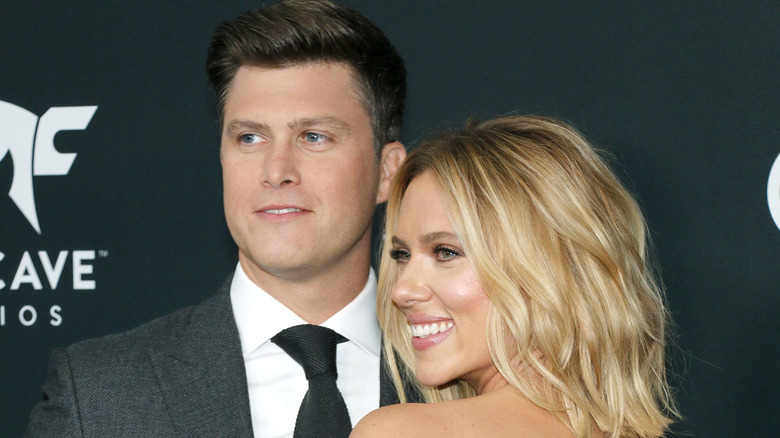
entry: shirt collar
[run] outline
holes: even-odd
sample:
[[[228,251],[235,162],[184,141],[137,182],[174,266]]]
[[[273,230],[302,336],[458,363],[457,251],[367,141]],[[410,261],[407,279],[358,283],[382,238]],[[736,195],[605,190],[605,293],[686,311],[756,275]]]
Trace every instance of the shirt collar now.
[[[307,323],[291,310],[278,301],[249,279],[239,262],[232,280],[230,288],[231,303],[239,334],[243,354],[247,355],[268,341],[281,330],[293,326]],[[357,297],[320,325],[333,329],[368,353],[379,357],[381,346],[381,331],[376,314],[376,276],[371,268],[366,284]]]

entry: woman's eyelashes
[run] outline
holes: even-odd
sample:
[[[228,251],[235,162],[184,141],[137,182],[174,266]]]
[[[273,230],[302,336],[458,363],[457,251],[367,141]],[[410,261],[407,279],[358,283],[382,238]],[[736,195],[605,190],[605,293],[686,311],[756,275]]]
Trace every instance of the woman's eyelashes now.
[[[404,263],[408,261],[410,257],[410,253],[408,251],[401,249],[393,249],[389,251],[390,257],[398,263]]]
[[[447,262],[463,256],[463,251],[448,245],[434,245],[431,249],[431,255],[436,261],[443,262]],[[389,256],[398,263],[407,263],[411,258],[411,252],[405,249],[395,248],[389,251]]]
[[[463,255],[462,251],[452,247],[448,246],[441,245],[434,247],[433,252],[436,259],[444,262],[452,260],[458,257]]]

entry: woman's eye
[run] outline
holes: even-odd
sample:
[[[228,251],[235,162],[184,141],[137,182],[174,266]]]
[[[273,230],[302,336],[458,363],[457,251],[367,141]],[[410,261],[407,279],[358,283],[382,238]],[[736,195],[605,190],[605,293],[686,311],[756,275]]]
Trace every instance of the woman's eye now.
[[[434,253],[437,260],[442,261],[447,261],[455,258],[461,255],[461,253],[454,249],[443,247],[439,247],[434,249]]]
[[[389,254],[392,259],[399,263],[403,263],[408,261],[410,257],[410,255],[408,251],[398,249],[394,249],[389,251]]]
[[[262,139],[260,135],[253,133],[246,133],[248,134],[244,134],[240,135],[239,139],[242,144],[252,144],[260,142]]]

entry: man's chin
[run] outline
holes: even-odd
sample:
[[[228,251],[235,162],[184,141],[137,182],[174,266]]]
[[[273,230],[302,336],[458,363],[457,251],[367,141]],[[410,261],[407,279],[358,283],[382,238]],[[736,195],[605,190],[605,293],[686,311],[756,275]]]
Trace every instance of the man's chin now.
[[[278,252],[251,257],[239,251],[239,260],[248,276],[257,283],[262,282],[263,279],[271,277],[277,280],[292,282],[304,281],[309,277],[316,275],[316,270],[312,266],[311,260],[301,257],[300,251],[293,254],[286,254],[283,252]]]

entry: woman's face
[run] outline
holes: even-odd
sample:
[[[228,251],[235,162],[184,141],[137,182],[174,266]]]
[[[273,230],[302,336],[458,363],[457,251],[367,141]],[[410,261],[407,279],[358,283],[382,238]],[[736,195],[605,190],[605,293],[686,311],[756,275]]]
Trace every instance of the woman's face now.
[[[479,392],[497,372],[491,361],[486,341],[486,323],[489,301],[478,281],[477,277],[449,218],[434,178],[427,172],[412,180],[402,200],[396,229],[392,239],[391,257],[398,263],[399,273],[392,291],[393,300],[405,314],[413,332],[412,344],[417,353],[416,377],[425,385],[434,386],[445,384],[455,379],[463,379]]]

